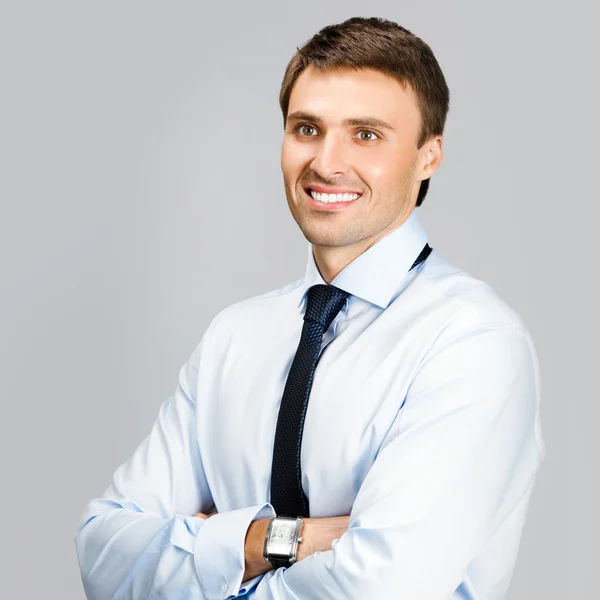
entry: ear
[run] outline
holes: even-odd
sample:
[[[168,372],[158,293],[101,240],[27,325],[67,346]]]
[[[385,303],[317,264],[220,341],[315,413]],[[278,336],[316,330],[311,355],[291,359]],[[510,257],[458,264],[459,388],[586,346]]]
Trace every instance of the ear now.
[[[433,136],[425,143],[419,151],[419,174],[418,179],[422,181],[430,178],[440,165],[443,157],[443,140],[442,136]]]

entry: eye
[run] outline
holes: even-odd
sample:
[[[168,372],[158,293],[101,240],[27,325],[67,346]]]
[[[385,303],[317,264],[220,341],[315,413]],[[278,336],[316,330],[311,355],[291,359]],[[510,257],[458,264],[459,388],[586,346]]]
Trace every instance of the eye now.
[[[299,132],[303,129],[305,128],[314,130],[316,131],[314,127],[310,125],[304,124],[300,124],[296,126],[294,130],[295,132]],[[309,134],[307,137],[311,137],[313,136]]]
[[[359,134],[365,133],[370,134],[374,136],[378,139],[379,139],[379,135],[374,132],[370,130],[365,130],[367,129],[359,131]],[[367,139],[361,138],[361,141],[374,141],[371,139]]]

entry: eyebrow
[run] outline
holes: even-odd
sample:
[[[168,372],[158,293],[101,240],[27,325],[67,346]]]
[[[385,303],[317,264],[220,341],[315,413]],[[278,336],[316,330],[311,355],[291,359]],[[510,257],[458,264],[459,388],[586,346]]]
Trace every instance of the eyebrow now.
[[[357,117],[345,119],[342,123],[343,126],[354,126],[377,127],[395,132],[395,128],[385,121],[372,117]],[[322,126],[323,120],[317,116],[305,111],[299,110],[288,115],[287,120],[290,121],[296,121],[305,120],[313,122]]]

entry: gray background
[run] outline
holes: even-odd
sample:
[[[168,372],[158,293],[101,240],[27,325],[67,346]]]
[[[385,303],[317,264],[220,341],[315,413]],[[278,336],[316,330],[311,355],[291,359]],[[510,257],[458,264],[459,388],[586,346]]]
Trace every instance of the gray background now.
[[[598,217],[596,175],[598,129],[593,15],[571,2],[561,7],[541,2],[338,2],[167,2],[20,2],[1,9],[0,187],[0,331],[2,414],[0,420],[2,597],[83,599],[73,540],[76,524],[86,503],[103,492],[117,466],[128,458],[153,425],[160,404],[174,391],[178,373],[213,316],[226,305],[294,281],[304,273],[306,242],[287,209],[279,162],[282,122],[277,99],[284,68],[295,50],[321,27],[354,16],[383,16],[399,22],[432,45],[453,94],[445,138],[445,157],[419,213],[434,246],[448,260],[487,282],[522,315],[536,342],[542,375],[543,428],[548,454],[537,483],[510,592],[510,600],[593,597],[592,579],[599,557],[591,541],[598,538],[598,439],[591,435],[598,419],[597,365],[597,251],[591,244]]]

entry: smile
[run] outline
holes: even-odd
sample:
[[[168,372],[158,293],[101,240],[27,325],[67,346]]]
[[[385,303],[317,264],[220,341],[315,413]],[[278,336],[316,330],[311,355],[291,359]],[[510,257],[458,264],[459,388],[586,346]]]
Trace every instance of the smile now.
[[[309,189],[305,190],[310,194],[312,198],[320,202],[327,203],[349,202],[357,199],[361,194],[355,193],[345,193],[335,194],[319,193]]]
[[[351,207],[362,195],[362,193],[355,193],[333,194],[317,193],[310,189],[304,189],[310,207],[322,211],[339,211]]]

